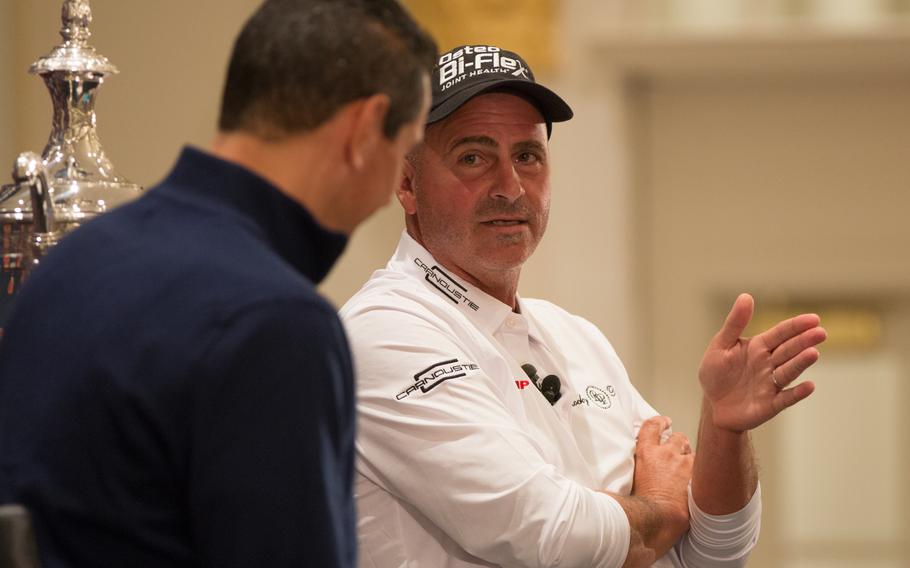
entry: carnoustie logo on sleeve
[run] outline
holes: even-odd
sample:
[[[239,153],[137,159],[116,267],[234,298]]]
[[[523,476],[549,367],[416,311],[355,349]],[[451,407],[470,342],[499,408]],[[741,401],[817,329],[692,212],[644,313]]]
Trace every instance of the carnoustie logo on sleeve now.
[[[458,359],[453,358],[436,363],[422,370],[414,375],[414,384],[409,386],[403,391],[396,395],[396,400],[401,400],[418,391],[422,393],[426,393],[438,386],[442,383],[449,380],[460,378],[466,376],[467,372],[479,369],[478,365],[471,363],[459,363]]]
[[[467,289],[436,265],[430,267],[419,258],[415,258],[414,262],[426,273],[425,279],[428,282],[454,303],[459,304],[463,304],[475,311],[478,311],[479,306],[467,297]]]
[[[511,57],[512,52],[503,52],[499,47],[483,45],[465,46],[457,50],[443,54],[438,61],[439,71],[439,90],[443,92],[468,78],[486,74],[494,73],[507,75],[522,79],[530,79],[528,69],[518,57]]]

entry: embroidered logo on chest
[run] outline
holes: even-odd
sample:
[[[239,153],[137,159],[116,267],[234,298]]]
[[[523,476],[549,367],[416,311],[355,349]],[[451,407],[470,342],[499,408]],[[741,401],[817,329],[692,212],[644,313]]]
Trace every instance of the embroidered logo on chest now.
[[[457,359],[449,359],[432,365],[420,371],[414,375],[414,383],[401,392],[396,397],[397,400],[401,400],[409,396],[416,391],[425,394],[446,381],[460,378],[466,376],[468,372],[478,370],[479,366],[473,363],[462,363]]]
[[[602,388],[590,385],[586,389],[584,395],[580,395],[572,403],[572,407],[578,406],[583,404],[589,406],[593,405],[605,410],[611,408],[613,404],[613,400],[616,396],[614,387],[609,385]]]

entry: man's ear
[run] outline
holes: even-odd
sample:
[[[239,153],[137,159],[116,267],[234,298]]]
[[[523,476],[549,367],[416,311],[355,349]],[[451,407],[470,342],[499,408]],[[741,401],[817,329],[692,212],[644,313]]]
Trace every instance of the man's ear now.
[[[407,215],[412,215],[416,214],[416,169],[410,159],[406,159],[403,168],[401,181],[396,191],[396,196]]]
[[[348,139],[346,147],[348,160],[355,170],[361,170],[365,165],[370,154],[384,137],[385,120],[390,107],[390,100],[387,94],[376,94],[356,102],[352,114]]]

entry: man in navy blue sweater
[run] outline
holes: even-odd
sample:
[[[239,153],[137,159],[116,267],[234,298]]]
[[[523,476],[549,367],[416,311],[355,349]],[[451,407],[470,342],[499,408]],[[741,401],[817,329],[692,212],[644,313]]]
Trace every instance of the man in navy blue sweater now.
[[[224,92],[218,135],[209,152],[186,148],[168,177],[143,197],[80,228],[55,248],[34,272],[18,300],[0,343],[0,502],[22,502],[32,514],[44,568],[87,566],[348,567],[356,563],[355,514],[351,491],[354,433],[352,366],[345,336],[334,310],[314,289],[343,250],[348,233],[390,198],[406,154],[421,138],[428,105],[428,75],[436,56],[434,43],[394,0],[267,0],[247,23],[236,41]]]

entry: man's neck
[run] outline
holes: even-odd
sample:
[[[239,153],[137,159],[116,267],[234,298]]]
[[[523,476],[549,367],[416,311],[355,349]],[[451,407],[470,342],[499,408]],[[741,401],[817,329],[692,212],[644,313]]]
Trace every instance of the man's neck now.
[[[520,267],[508,271],[470,274],[456,267],[451,270],[488,295],[507,305],[514,311],[518,312],[517,293],[518,283],[520,275]],[[444,267],[449,268],[445,262],[441,261]]]

